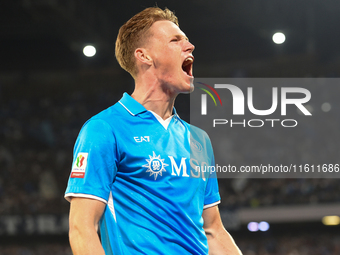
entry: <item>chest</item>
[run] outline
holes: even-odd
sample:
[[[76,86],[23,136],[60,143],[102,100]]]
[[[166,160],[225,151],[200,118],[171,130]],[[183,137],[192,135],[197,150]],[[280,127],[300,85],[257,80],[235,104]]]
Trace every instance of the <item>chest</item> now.
[[[206,165],[210,164],[210,160],[203,146],[200,142],[195,140],[195,146],[192,146],[192,140],[190,136],[190,130],[182,125],[176,125],[176,123],[171,123],[167,129],[160,125],[140,125],[138,129],[126,129],[117,136],[117,149],[119,162],[117,175],[125,176],[127,178],[141,178],[156,181],[169,178],[201,178],[205,176],[197,170],[197,166]],[[201,148],[200,152],[195,149],[198,143]]]

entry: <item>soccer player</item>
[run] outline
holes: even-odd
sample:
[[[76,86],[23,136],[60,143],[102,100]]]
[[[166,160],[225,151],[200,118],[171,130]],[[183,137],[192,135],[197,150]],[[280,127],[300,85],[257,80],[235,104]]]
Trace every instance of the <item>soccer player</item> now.
[[[187,93],[193,90],[193,76],[192,69],[194,58],[192,54],[194,47],[178,26],[177,17],[168,9],[148,8],[133,17],[120,28],[116,43],[116,56],[120,65],[132,75],[135,81],[135,89],[131,96],[125,93],[119,102],[88,120],[81,129],[74,148],[74,161],[65,196],[71,203],[70,210],[70,230],[69,235],[71,247],[74,254],[90,255],[111,254],[131,255],[142,254],[150,255],[169,254],[224,254],[235,255],[241,253],[232,238],[222,225],[218,208],[220,199],[216,177],[195,171],[195,166],[214,165],[214,159],[210,140],[205,133],[180,119],[174,107],[175,98],[180,93]],[[99,227],[101,240],[96,233]]]

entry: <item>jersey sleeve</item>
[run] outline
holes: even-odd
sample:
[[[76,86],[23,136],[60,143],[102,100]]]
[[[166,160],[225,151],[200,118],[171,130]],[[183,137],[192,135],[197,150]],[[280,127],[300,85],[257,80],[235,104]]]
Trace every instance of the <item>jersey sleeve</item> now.
[[[83,197],[96,199],[101,201],[107,203],[110,193],[117,171],[118,158],[116,146],[116,141],[111,126],[105,121],[98,119],[91,119],[83,126],[79,134],[74,147],[73,160],[72,168],[65,194],[65,198],[70,201],[72,197]]]
[[[208,178],[207,182],[208,182],[206,187],[205,194],[204,205],[204,209],[214,206],[220,203],[220,197],[218,184],[216,172],[215,171],[211,171]],[[215,166],[215,162],[213,150],[211,144],[209,137],[207,137],[208,141],[207,140],[208,147],[208,151],[210,155],[211,163],[210,161],[210,166]]]

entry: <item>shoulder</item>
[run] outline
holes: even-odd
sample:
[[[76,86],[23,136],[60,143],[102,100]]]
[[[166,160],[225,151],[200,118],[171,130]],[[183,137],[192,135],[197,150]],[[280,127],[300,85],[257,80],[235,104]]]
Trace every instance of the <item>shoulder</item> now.
[[[119,123],[120,123],[123,118],[124,120],[124,113],[127,111],[123,111],[123,109],[120,103],[118,102],[113,105],[95,115],[86,121],[83,126],[82,129],[86,128],[88,129],[89,128],[95,131],[97,129],[106,129],[110,127],[112,129]]]
[[[185,125],[187,130],[189,130],[189,133],[190,147],[196,151],[197,151],[201,152],[202,150],[208,152],[209,154],[213,152],[211,141],[207,132],[200,128],[196,126],[190,124],[185,121],[181,120],[184,126]]]
[[[101,140],[110,139],[114,138],[114,134],[115,126],[122,122],[117,120],[122,118],[122,112],[119,108],[118,102],[116,104],[106,109],[95,115],[86,121],[83,125],[81,129],[79,134],[78,139],[85,140],[83,139],[94,141],[99,139]]]
[[[119,101],[113,105],[93,116],[90,120],[100,120],[108,122],[108,123],[114,123],[114,120],[113,122],[111,121],[118,118],[122,118],[126,115],[126,111],[120,103]]]
[[[179,118],[181,122],[190,132],[192,134],[200,136],[207,138],[209,138],[208,134],[202,129],[196,126],[190,124],[184,120],[180,118]]]
[[[195,139],[202,142],[206,144],[207,143],[211,144],[210,140],[209,135],[202,129],[198,127],[191,125],[190,126],[190,134],[192,139]]]

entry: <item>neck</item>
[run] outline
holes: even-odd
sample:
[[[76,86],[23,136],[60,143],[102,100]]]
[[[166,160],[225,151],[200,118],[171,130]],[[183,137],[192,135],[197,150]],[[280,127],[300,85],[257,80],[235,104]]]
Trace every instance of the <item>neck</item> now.
[[[155,81],[147,82],[143,82],[137,79],[135,81],[135,90],[131,96],[148,110],[152,111],[159,115],[164,120],[171,116],[175,100],[177,95],[167,90],[162,88],[162,86]]]

